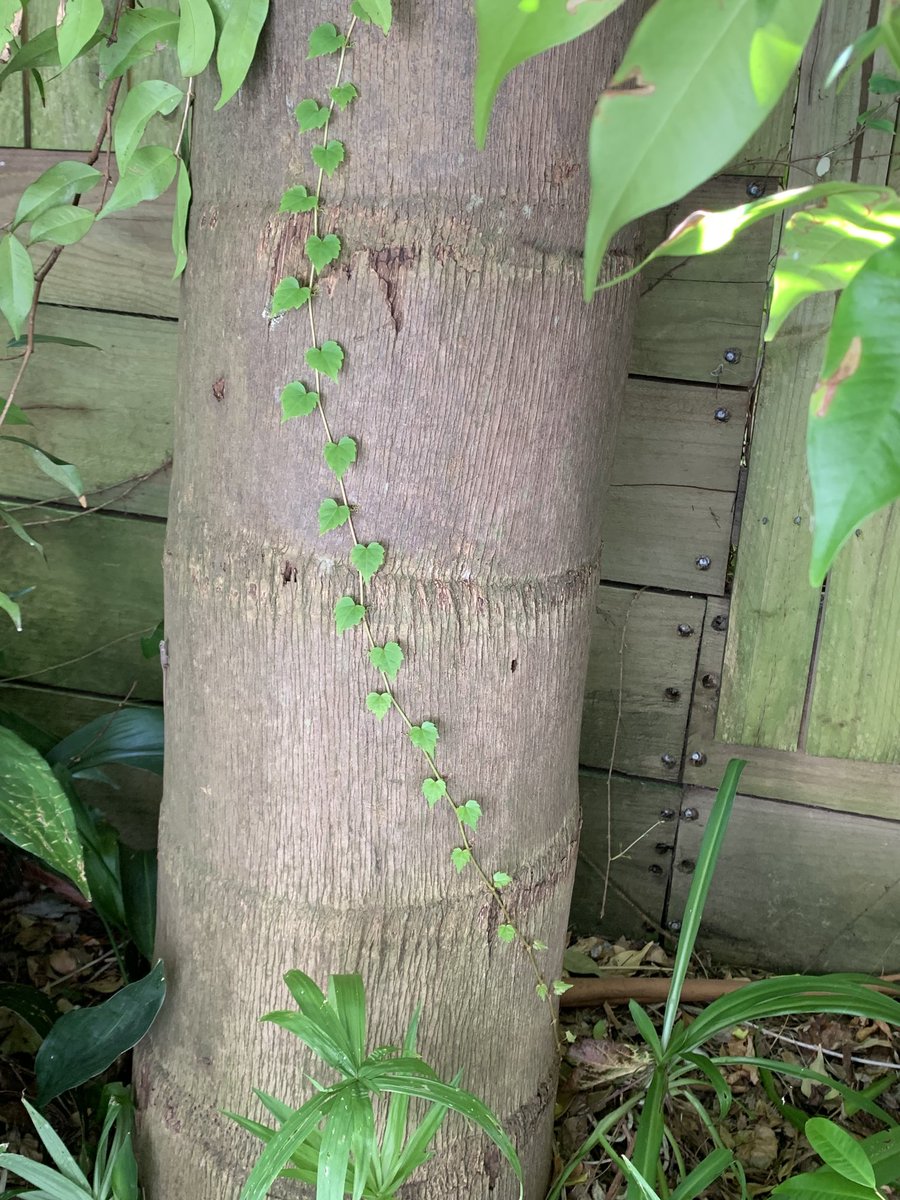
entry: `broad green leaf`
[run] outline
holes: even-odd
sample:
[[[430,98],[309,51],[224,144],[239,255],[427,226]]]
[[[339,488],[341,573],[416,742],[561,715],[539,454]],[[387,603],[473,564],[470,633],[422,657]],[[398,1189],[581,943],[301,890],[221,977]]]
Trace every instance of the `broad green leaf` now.
[[[90,230],[96,218],[91,211],[84,208],[70,205],[62,205],[43,211],[31,224],[29,244],[49,242],[59,245],[71,245],[81,240]]]
[[[804,1133],[813,1149],[825,1163],[843,1177],[864,1187],[874,1189],[876,1185],[874,1170],[859,1142],[833,1122],[825,1118],[814,1117],[806,1122]]]
[[[168,115],[176,109],[183,99],[183,93],[181,89],[163,80],[155,79],[142,82],[130,88],[114,123],[114,146],[117,164],[120,175],[124,174],[151,118],[156,114]]]
[[[342,436],[338,442],[326,442],[323,448],[323,452],[326,463],[340,482],[349,467],[356,461],[357,453],[357,446],[355,440],[347,436]]]
[[[394,642],[388,642],[382,647],[372,647],[369,652],[370,663],[377,669],[383,672],[391,682],[395,681],[400,668],[404,660],[404,655],[398,643]]]
[[[436,743],[439,736],[436,725],[429,721],[425,721],[419,726],[413,726],[407,731],[412,743],[426,755],[433,756],[436,748]]]
[[[871,256],[839,298],[828,340],[820,382],[811,399],[807,438],[808,465],[814,498],[813,546],[809,580],[819,587],[839,548],[864,518],[900,496],[900,343],[895,335],[900,314],[900,240]]]
[[[281,1172],[285,1163],[327,1115],[335,1101],[335,1094],[331,1089],[315,1094],[291,1115],[284,1123],[279,1131],[268,1141],[262,1154],[256,1163],[241,1192],[239,1200],[265,1200],[273,1183]]]
[[[103,0],[67,0],[63,22],[57,29],[57,42],[60,68],[65,68],[80,54],[97,32],[104,16]]]
[[[70,878],[89,900],[90,894],[85,874],[83,855],[77,832],[75,819],[68,797],[46,762],[32,747],[10,730],[0,727],[0,833],[19,847],[39,857],[53,869]]]
[[[451,850],[451,860],[458,873],[461,873],[471,861],[472,857],[471,851],[464,847],[456,847]]]
[[[143,7],[133,9],[125,8],[121,14],[117,31],[117,40],[109,45],[104,41],[100,49],[100,71],[109,80],[120,76],[144,58],[175,42],[177,37],[179,21],[177,14],[163,8]]]
[[[65,488],[78,499],[82,506],[86,506],[83,483],[76,467],[41,449],[25,439],[12,435],[0,434],[0,440],[12,442],[20,444],[26,448],[37,466],[42,472]]]
[[[279,212],[298,213],[312,211],[318,206],[318,201],[315,195],[309,195],[307,188],[301,184],[287,190],[282,197],[279,208]]]
[[[446,796],[447,790],[446,780],[442,779],[426,778],[422,784],[422,792],[430,808],[434,807],[442,797]]]
[[[306,416],[312,413],[319,401],[319,393],[308,391],[303,383],[299,381],[295,381],[288,384],[281,392],[280,401],[282,412],[282,423],[297,416]]]
[[[54,1169],[25,1156],[16,1154],[0,1153],[0,1168],[11,1171],[41,1190],[26,1193],[33,1198],[49,1197],[53,1200],[91,1200],[92,1192],[87,1192],[62,1176]]]
[[[177,46],[177,51],[182,75],[189,77],[201,74],[209,64],[215,45],[216,29],[212,11],[208,0],[180,0],[180,19]]]
[[[70,203],[76,195],[82,195],[91,190],[102,178],[101,172],[91,166],[75,161],[63,161],[49,168],[24,190],[17,207],[14,226],[33,220],[43,212],[50,208]]]
[[[344,353],[338,343],[332,340],[328,340],[320,347],[311,348],[305,352],[305,360],[310,368],[325,375],[333,381],[336,381],[344,363]]]
[[[354,84],[348,81],[340,85],[333,86],[329,90],[330,97],[341,112],[345,110],[352,101],[359,96],[358,90]]]
[[[31,260],[24,246],[14,235],[9,234],[0,239],[0,311],[10,326],[15,337],[19,336],[31,309],[34,291],[34,275]]]
[[[330,498],[321,501],[318,512],[319,528],[320,535],[340,527],[346,523],[350,515],[349,506],[341,504]]]
[[[344,596],[335,604],[334,616],[338,634],[342,634],[360,623],[365,615],[365,609],[363,605],[357,603],[352,597]]]
[[[321,23],[312,30],[309,36],[307,60],[334,53],[346,46],[346,36],[339,34],[333,23]]]
[[[305,132],[315,129],[322,129],[329,122],[329,109],[319,105],[316,100],[307,98],[301,101],[295,107],[294,112],[300,131]]]
[[[176,188],[176,200],[172,228],[172,244],[175,257],[175,269],[172,278],[178,278],[183,272],[186,266],[188,257],[187,238],[188,219],[189,215],[192,193],[189,171],[183,160],[179,158]]]
[[[376,692],[367,693],[366,702],[367,709],[375,715],[379,720],[383,720],[384,716],[389,712],[393,704],[393,700],[390,692],[380,693]]]
[[[126,169],[113,190],[111,195],[99,214],[98,219],[106,218],[114,213],[133,207],[142,202],[155,199],[168,189],[174,179],[179,161],[168,147],[156,145],[138,148],[131,156]]]
[[[269,0],[231,0],[219,40],[216,62],[221,84],[221,95],[215,107],[219,109],[235,94],[244,81],[255,55],[258,39],[268,14]]]
[[[872,1189],[846,1179],[829,1169],[792,1177],[784,1181],[772,1190],[771,1195],[783,1200],[852,1200],[879,1200],[880,1194]]]
[[[296,277],[286,277],[279,282],[275,289],[269,308],[271,318],[275,317],[286,311],[301,308],[309,301],[311,294],[310,288],[306,286],[301,286]]]
[[[21,540],[30,547],[38,551],[43,558],[44,556],[43,546],[31,536],[23,525],[12,514],[5,505],[0,504],[0,520]]]
[[[43,67],[59,67],[59,55],[56,26],[53,26],[29,37],[28,41],[15,50],[6,66],[0,72],[0,84],[12,73],[28,70],[32,71],[32,77],[42,95],[42,79],[36,68]],[[103,35],[98,32],[89,41],[80,52],[79,57],[88,51],[101,40]]]
[[[23,1020],[42,1038],[47,1035],[60,1014],[54,1001],[43,992],[33,987],[19,984],[0,983],[0,1007],[10,1010]]]
[[[506,76],[518,65],[553,47],[571,41],[594,27],[622,5],[623,0],[592,0],[573,6],[566,0],[546,0],[538,11],[527,14],[520,9],[518,0],[476,0],[478,59],[474,92],[474,119],[476,144],[483,149],[496,93]]]
[[[157,859],[155,850],[135,850],[125,845],[119,844],[119,860],[125,920],[128,932],[136,947],[147,960],[152,960],[155,935],[157,891]]]
[[[464,804],[457,807],[456,814],[460,822],[475,831],[477,828],[479,820],[482,815],[482,810],[480,804],[474,800],[469,800]]]
[[[17,631],[21,632],[22,628],[21,610],[19,605],[5,592],[0,591],[0,610],[6,612],[14,624]]]
[[[774,107],[792,75],[817,18],[823,0],[741,0],[658,0],[641,22],[610,85],[602,94],[591,125],[589,152],[592,187],[585,247],[585,296],[592,296],[609,242],[617,231],[634,219],[674,201],[717,172],[737,153]]]
[[[147,660],[160,658],[160,644],[164,639],[164,622],[160,621],[154,629],[147,635],[141,636],[140,643],[142,656]]]
[[[350,557],[351,563],[367,584],[383,564],[385,559],[384,547],[379,543],[373,542],[366,545],[358,542],[351,551]]]
[[[123,988],[98,1006],[69,1011],[58,1020],[38,1051],[35,1062],[38,1085],[38,1103],[41,1108],[61,1093],[82,1083],[103,1071],[121,1054],[135,1046],[152,1026],[165,997],[165,974],[161,959],[144,978]]]
[[[311,148],[311,156],[314,162],[324,173],[330,179],[344,159],[345,155],[345,148],[341,141],[331,138],[326,145],[317,145]]]
[[[161,708],[127,707],[101,716],[82,726],[57,743],[47,755],[47,760],[51,765],[62,764],[74,778],[108,763],[119,763],[162,775],[164,746],[164,718]]]
[[[82,1188],[90,1195],[92,1186],[63,1142],[55,1132],[50,1124],[23,1096],[22,1102],[28,1113],[42,1143],[62,1176],[78,1187]]]
[[[321,272],[323,268],[338,258],[341,251],[341,241],[335,234],[331,233],[322,238],[312,234],[306,241],[305,253],[317,271]]]
[[[390,32],[392,21],[392,0],[355,0],[355,6],[354,11],[361,12],[362,18],[378,26],[386,36]]]

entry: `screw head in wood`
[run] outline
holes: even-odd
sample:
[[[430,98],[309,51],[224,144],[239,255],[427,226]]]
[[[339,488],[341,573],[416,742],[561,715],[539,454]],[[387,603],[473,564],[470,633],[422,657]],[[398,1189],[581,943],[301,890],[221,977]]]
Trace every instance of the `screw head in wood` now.
[[[690,762],[695,766],[701,766],[705,765],[707,761],[707,757],[705,753],[699,750],[696,750],[690,754]]]
[[[677,759],[672,753],[665,753],[660,756],[660,760],[663,766],[668,769],[674,768],[677,764]]]
[[[714,419],[720,423],[727,423],[730,419],[731,415],[729,409],[722,407],[718,407],[714,413]]]
[[[674,819],[677,814],[675,810],[670,808],[667,808],[660,811],[659,818],[663,821],[669,821]]]
[[[723,354],[723,358],[725,362],[731,365],[739,363],[742,357],[742,352],[739,348],[733,347],[724,349]]]
[[[696,821],[699,817],[699,813],[698,809],[691,807],[682,808],[680,815],[681,819],[687,821]]]
[[[692,859],[687,858],[680,861],[678,865],[679,870],[684,873],[692,873],[696,867],[696,862]]]
[[[728,614],[718,614],[712,618],[711,625],[712,629],[718,632],[723,632],[727,630],[728,626]]]
[[[664,695],[667,700],[676,701],[680,699],[681,695],[680,689],[673,687],[667,687],[664,691]]]
[[[648,873],[659,876],[663,874],[663,868],[659,864],[653,863],[648,868]]]
[[[746,194],[752,199],[756,199],[761,197],[766,194],[767,187],[766,182],[759,180],[751,180],[746,187]]]
[[[698,570],[705,571],[710,569],[711,565],[711,558],[707,555],[701,555],[696,558],[695,563]]]
[[[682,623],[677,626],[677,632],[679,636],[684,638],[692,636],[694,630],[692,626],[686,623]]]
[[[673,933],[679,933],[682,927],[682,921],[674,919],[666,923],[667,924],[666,928]]]
[[[719,686],[719,677],[713,673],[707,673],[702,676],[701,682],[703,687],[710,690],[715,689]]]

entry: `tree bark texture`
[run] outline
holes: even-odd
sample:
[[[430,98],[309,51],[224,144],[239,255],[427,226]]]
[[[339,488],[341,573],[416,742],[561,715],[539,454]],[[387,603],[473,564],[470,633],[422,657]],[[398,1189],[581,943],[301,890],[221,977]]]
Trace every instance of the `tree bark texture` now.
[[[170,996],[138,1060],[144,1171],[149,1200],[236,1198],[260,1145],[219,1114],[225,1108],[260,1116],[253,1085],[297,1103],[309,1093],[295,1039],[257,1017],[292,1004],[280,977],[297,966],[322,983],[330,973],[360,971],[370,1000],[374,1043],[399,1040],[414,1005],[423,1002],[420,1050],[448,1078],[455,1071],[493,1106],[520,1148],[533,1200],[546,1185],[557,1058],[550,1024],[522,949],[497,940],[498,913],[470,869],[457,876],[448,856],[459,840],[449,810],[429,811],[420,791],[426,765],[394,712],[380,725],[364,708],[365,693],[379,686],[360,628],[337,637],[332,614],[337,599],[356,590],[346,529],[318,536],[317,506],[335,492],[317,415],[281,424],[278,393],[293,378],[312,382],[302,358],[311,341],[304,311],[268,323],[263,312],[279,278],[304,274],[309,216],[277,215],[281,192],[299,182],[315,188],[311,135],[298,135],[292,109],[304,97],[326,98],[337,60],[304,61],[309,30],[338,14],[325,0],[275,0],[258,61],[244,90],[219,114],[202,88],[196,116],[191,254],[185,287],[175,472],[166,555],[168,666],[166,783],[161,829],[158,951],[166,961]],[[475,20],[465,4],[407,0],[389,38],[361,26],[346,66],[361,96],[333,125],[348,159],[324,189],[323,230],[339,232],[344,252],[319,285],[317,333],[344,346],[347,364],[338,384],[322,386],[334,434],[359,440],[359,461],[345,476],[360,539],[384,543],[389,559],[369,590],[375,639],[400,641],[406,655],[396,694],[414,720],[434,719],[441,735],[436,758],[458,800],[478,799],[484,810],[475,845],[486,867],[514,877],[506,893],[519,925],[552,947],[541,958],[548,980],[560,970],[578,836],[577,747],[591,612],[598,571],[602,496],[628,354],[632,292],[620,287],[581,302],[581,249],[587,197],[586,140],[592,105],[624,43],[621,20],[520,70],[501,93],[486,152],[476,152],[470,129]],[[504,1200],[517,1194],[512,1175],[479,1133],[450,1118],[434,1161],[404,1195],[432,1200]],[[612,269],[629,264],[620,247]],[[298,1194],[281,1182],[272,1195]]]

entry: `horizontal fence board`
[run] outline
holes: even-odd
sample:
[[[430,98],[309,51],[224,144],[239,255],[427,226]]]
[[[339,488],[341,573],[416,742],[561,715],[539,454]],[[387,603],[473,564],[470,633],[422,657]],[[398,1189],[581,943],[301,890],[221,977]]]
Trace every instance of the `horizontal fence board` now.
[[[675,836],[675,820],[660,821],[664,810],[679,811],[681,788],[614,775],[611,782],[611,836],[613,858],[631,845],[631,849],[611,865],[605,912],[602,903],[607,870],[608,847],[607,828],[608,812],[606,779],[584,772],[579,776],[583,821],[570,921],[576,933],[595,934],[601,931],[608,937],[642,937],[660,930]]]
[[[170,191],[157,200],[97,222],[82,241],[64,249],[42,288],[42,299],[46,302],[113,311],[172,317],[178,316],[179,284],[172,279],[174,264],[171,243],[171,226],[175,195]],[[12,220],[22,191],[44,171],[64,159],[83,160],[87,155],[35,150],[8,150],[3,154],[0,172],[0,223]],[[43,243],[30,251],[36,263],[42,262],[51,248]]]
[[[700,928],[698,946],[722,961],[784,971],[819,972],[857,970],[878,973],[896,971],[900,962],[900,937],[896,923],[900,890],[900,824],[779,803],[741,794],[736,799]],[[682,919],[692,876],[687,868],[696,860],[714,797],[712,790],[687,789],[683,803],[699,812],[698,820],[679,822],[667,921]]]
[[[33,428],[17,427],[17,435],[26,435],[39,446],[78,467],[92,503],[105,503],[118,510],[162,516],[167,512],[169,477],[165,464],[171,456],[172,399],[175,385],[177,327],[173,322],[41,305],[37,321],[38,332],[75,338],[101,347],[101,351],[50,344],[39,346],[16,397],[32,421]],[[19,445],[0,444],[0,494],[75,502],[34,465],[29,454]],[[0,395],[8,388],[17,363],[0,363]],[[149,473],[153,476],[138,485],[134,480]]]
[[[608,768],[615,740],[614,768],[625,773],[666,780],[678,776],[690,704],[697,647],[706,603],[701,598],[600,587],[597,598],[583,711],[580,759],[585,766]],[[685,636],[678,634],[679,626],[694,631]],[[673,758],[670,767],[663,763],[664,754]]]
[[[750,139],[733,162],[726,167],[727,172],[750,176],[754,179],[786,174],[791,153],[792,128],[797,92],[798,78],[796,74],[768,118]]]
[[[165,531],[163,523],[96,513],[38,528],[46,554],[46,562],[7,529],[0,530],[4,590],[12,593],[28,587],[35,590],[22,598],[23,632],[17,633],[9,620],[0,625],[0,682],[31,682],[115,696],[131,693],[134,699],[160,700],[163,685],[158,661],[143,658],[139,637],[153,630],[163,615],[161,564]],[[46,509],[32,509],[18,514],[23,523],[47,515]]]
[[[687,784],[713,788],[718,787],[729,758],[738,757],[748,760],[740,785],[746,794],[773,798],[809,806],[900,820],[900,766],[813,756],[805,753],[764,749],[716,740],[717,684],[722,677],[725,628],[722,623],[729,613],[726,601],[713,598],[708,601],[689,722],[684,779]]]

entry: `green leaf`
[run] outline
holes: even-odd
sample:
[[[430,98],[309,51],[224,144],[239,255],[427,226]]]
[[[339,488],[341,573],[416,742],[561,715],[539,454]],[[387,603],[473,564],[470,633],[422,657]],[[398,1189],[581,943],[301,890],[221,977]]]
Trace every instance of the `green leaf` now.
[[[155,850],[136,850],[120,843],[119,848],[119,860],[125,920],[128,933],[140,953],[148,960],[152,959],[155,935],[157,890],[157,859]]]
[[[244,81],[255,55],[258,39],[268,14],[269,0],[231,0],[219,40],[216,63],[221,83],[221,94],[215,108],[219,109],[235,94]]]
[[[274,318],[285,311],[302,308],[310,299],[311,291],[309,287],[301,286],[296,277],[286,277],[279,282],[275,289],[270,305],[270,316]]]
[[[31,425],[32,423],[23,410],[17,404],[13,403],[8,406],[5,424],[11,426]],[[4,403],[3,398],[0,396],[0,408]]]
[[[306,187],[301,184],[288,189],[283,195],[279,207],[279,212],[298,213],[313,211],[318,207],[318,201],[315,195],[310,196]]]
[[[17,631],[21,632],[22,628],[21,610],[19,605],[14,601],[10,597],[7,593],[0,591],[0,609],[7,613],[13,622]]]
[[[380,543],[374,542],[367,545],[358,542],[351,551],[350,556],[351,563],[360,574],[364,582],[368,583],[383,564],[385,559],[384,547]]]
[[[425,721],[419,726],[412,726],[408,731],[408,735],[415,746],[426,754],[433,756],[439,735],[436,725],[429,721]]]
[[[160,642],[164,640],[164,622],[160,621],[150,634],[141,637],[140,641],[142,656],[147,660],[160,658]]]
[[[791,78],[820,11],[822,0],[734,0],[726,6],[711,0],[658,0],[641,22],[610,85],[601,96],[591,126],[589,153],[592,187],[585,248],[585,295],[591,297],[609,241],[619,229],[638,217],[677,200],[720,169],[736,154],[773,108]]]
[[[426,778],[422,784],[422,791],[430,808],[434,808],[437,803],[442,797],[446,796],[447,790],[446,780],[442,779]]]
[[[57,344],[75,348],[89,348],[98,351],[102,348],[94,344],[79,340],[65,337],[51,335],[35,334],[33,339],[36,344]],[[18,338],[10,339],[7,343],[7,348],[21,348],[27,344],[27,335],[22,335]],[[12,423],[8,415],[6,423]],[[19,423],[32,423],[27,420]],[[13,408],[18,407],[13,404]]]
[[[297,104],[294,110],[295,117],[301,132],[307,132],[314,129],[322,129],[329,122],[329,109],[319,105],[315,99],[304,99]]]
[[[560,996],[564,994],[574,986],[562,979],[556,979],[552,981],[552,988],[555,995]]]
[[[328,1090],[316,1093],[291,1115],[283,1124],[281,1129],[267,1143],[240,1194],[239,1200],[266,1200],[272,1185],[281,1172],[285,1163],[316,1128],[331,1109],[335,1101],[335,1091]]]
[[[629,1003],[629,1012],[640,1036],[650,1049],[655,1059],[659,1062],[663,1056],[662,1048],[659,1036],[646,1010],[633,998]]]
[[[95,218],[94,214],[85,208],[64,205],[45,210],[32,222],[29,239],[29,244],[49,242],[59,245],[71,245],[82,239],[92,228]]]
[[[771,1195],[783,1200],[879,1200],[880,1193],[845,1179],[828,1169],[788,1178],[772,1190]]]
[[[306,416],[312,413],[319,401],[319,393],[308,391],[303,383],[299,381],[292,381],[281,391],[280,400],[283,422],[299,416]]]
[[[53,869],[71,879],[85,896],[90,899],[81,847],[70,802],[51,769],[39,753],[9,729],[0,727],[0,833],[19,847],[39,857]]]
[[[28,1113],[43,1145],[62,1176],[77,1187],[82,1188],[88,1195],[92,1195],[90,1183],[62,1141],[49,1123],[23,1096],[22,1102]]]
[[[334,261],[339,257],[341,250],[341,241],[334,233],[326,235],[323,239],[313,234],[306,240],[305,253],[317,271],[321,272],[325,266]]]
[[[23,438],[11,435],[0,434],[0,440],[8,441],[23,445],[29,452],[35,463],[42,472],[68,490],[84,505],[84,486],[77,468],[71,464],[67,463]]]
[[[320,535],[340,527],[346,523],[350,515],[349,507],[344,504],[340,504],[333,499],[329,498],[322,501],[318,509],[319,531]]]
[[[349,467],[356,461],[357,453],[356,441],[348,436],[344,436],[337,442],[326,442],[323,448],[324,460],[340,482]]]
[[[144,201],[153,200],[167,190],[175,176],[179,161],[168,147],[156,145],[138,148],[130,158],[127,167],[100,213],[97,219],[103,219],[117,212],[131,208]]]
[[[457,807],[456,812],[457,817],[462,824],[470,827],[473,831],[477,830],[479,820],[482,815],[482,810],[480,804],[474,800],[468,800],[466,803]]]
[[[372,647],[369,651],[369,661],[377,669],[383,672],[388,679],[393,683],[396,679],[400,668],[404,660],[404,655],[398,643],[392,641],[387,643],[382,647]]]
[[[177,51],[182,75],[189,77],[201,74],[209,64],[215,46],[216,28],[212,10],[208,0],[180,0],[180,20],[177,44]]]
[[[826,1118],[814,1117],[806,1122],[804,1133],[813,1149],[826,1164],[843,1177],[864,1187],[875,1189],[876,1183],[874,1171],[860,1144],[848,1133]]]
[[[386,36],[390,32],[392,21],[392,0],[355,0],[352,10],[369,22],[378,26]]]
[[[30,547],[38,551],[43,558],[44,556],[43,546],[38,542],[29,534],[27,530],[12,514],[4,505],[0,504],[0,521],[6,524],[11,531],[21,540]]]
[[[514,942],[516,935],[515,927],[510,924],[501,924],[498,928],[498,936],[500,940],[506,943]]]
[[[876,94],[894,94],[900,91],[900,80],[892,76],[876,72],[871,75],[868,86],[870,92]]]
[[[4,983],[0,983],[0,1007],[10,1010],[23,1020],[42,1038],[47,1035],[60,1014],[54,1001],[43,992],[27,985]]]
[[[306,351],[305,359],[310,368],[324,374],[335,382],[344,364],[344,352],[336,341],[328,340],[320,347],[311,348]]]
[[[178,15],[164,8],[142,7],[122,10],[117,30],[117,40],[109,44],[103,41],[99,53],[101,74],[108,80],[119,77],[144,58],[175,42],[177,37],[179,22]]]
[[[393,704],[393,700],[390,692],[371,692],[367,694],[366,701],[367,709],[375,715],[381,721],[391,708]]]
[[[811,399],[807,438],[807,453],[815,510],[810,581],[819,587],[839,548],[864,518],[900,496],[900,345],[895,335],[900,312],[900,240],[873,255],[842,294],[837,305],[828,340],[820,383]]]
[[[98,30],[104,16],[103,0],[67,0],[64,19],[57,29],[57,41],[60,67],[65,68],[82,52]]]
[[[346,45],[346,37],[340,34],[332,23],[322,23],[313,29],[309,36],[307,60],[337,52]]]
[[[161,708],[127,707],[98,717],[75,730],[65,738],[55,744],[45,757],[50,765],[62,764],[72,776],[76,778],[103,765],[117,762],[162,776],[164,749],[164,717]]]
[[[93,167],[74,161],[62,161],[49,168],[24,190],[17,207],[14,226],[33,220],[43,212],[50,208],[70,203],[76,195],[82,195],[92,189],[102,178],[101,172]]]
[[[512,878],[508,873],[501,871],[497,871],[493,873],[492,882],[497,889],[501,889],[507,886],[512,882]]]
[[[477,0],[476,9],[478,56],[474,95],[475,139],[480,149],[484,146],[495,96],[505,77],[518,65],[550,48],[571,41],[600,23],[622,4],[624,0],[595,0],[569,7],[560,0],[554,0],[536,12],[527,14],[521,11],[517,0]]]
[[[363,605],[359,604],[350,596],[343,596],[336,604],[334,614],[338,634],[342,634],[360,623],[365,615],[365,609]]]
[[[348,81],[340,85],[333,86],[329,90],[330,97],[341,112],[345,110],[352,101],[357,98],[359,94],[357,89],[353,83]]]
[[[192,190],[189,173],[184,161],[180,159],[178,163],[178,171],[176,187],[176,202],[173,215],[172,232],[172,245],[175,258],[175,268],[172,279],[177,278],[183,273],[188,259],[187,237],[188,219],[192,195]]]
[[[714,1150],[695,1167],[681,1182],[669,1196],[669,1200],[694,1200],[711,1186],[733,1163],[734,1157],[731,1151],[722,1146]]]
[[[457,847],[451,850],[451,860],[458,873],[461,873],[469,863],[472,857],[471,851],[463,847]]]
[[[114,145],[116,160],[120,175],[124,173],[145,132],[147,125],[155,114],[168,115],[176,109],[183,98],[183,90],[163,80],[145,80],[130,88],[114,123]]]
[[[2,1153],[0,1157],[0,1168],[10,1170],[36,1186],[39,1190],[25,1193],[36,1200],[90,1200],[92,1193],[87,1192],[63,1177],[54,1169],[25,1156],[16,1154]]]
[[[344,161],[345,149],[341,141],[331,138],[326,145],[316,145],[311,150],[311,156],[314,162],[324,173],[330,179],[340,164]]]
[[[19,336],[31,309],[34,291],[34,275],[31,260],[24,246],[14,235],[9,234],[0,239],[0,311],[10,326],[15,337]]]
[[[346,1088],[339,1089],[323,1130],[317,1167],[316,1200],[343,1200],[346,1190],[346,1180],[349,1163],[352,1128],[352,1118],[350,1098]]]
[[[123,988],[101,1004],[90,1008],[73,1010],[60,1017],[38,1051],[35,1062],[38,1085],[38,1105],[43,1108],[50,1100],[105,1070],[117,1057],[137,1044],[152,1026],[165,997],[165,977],[163,964],[160,960],[146,977]]]

